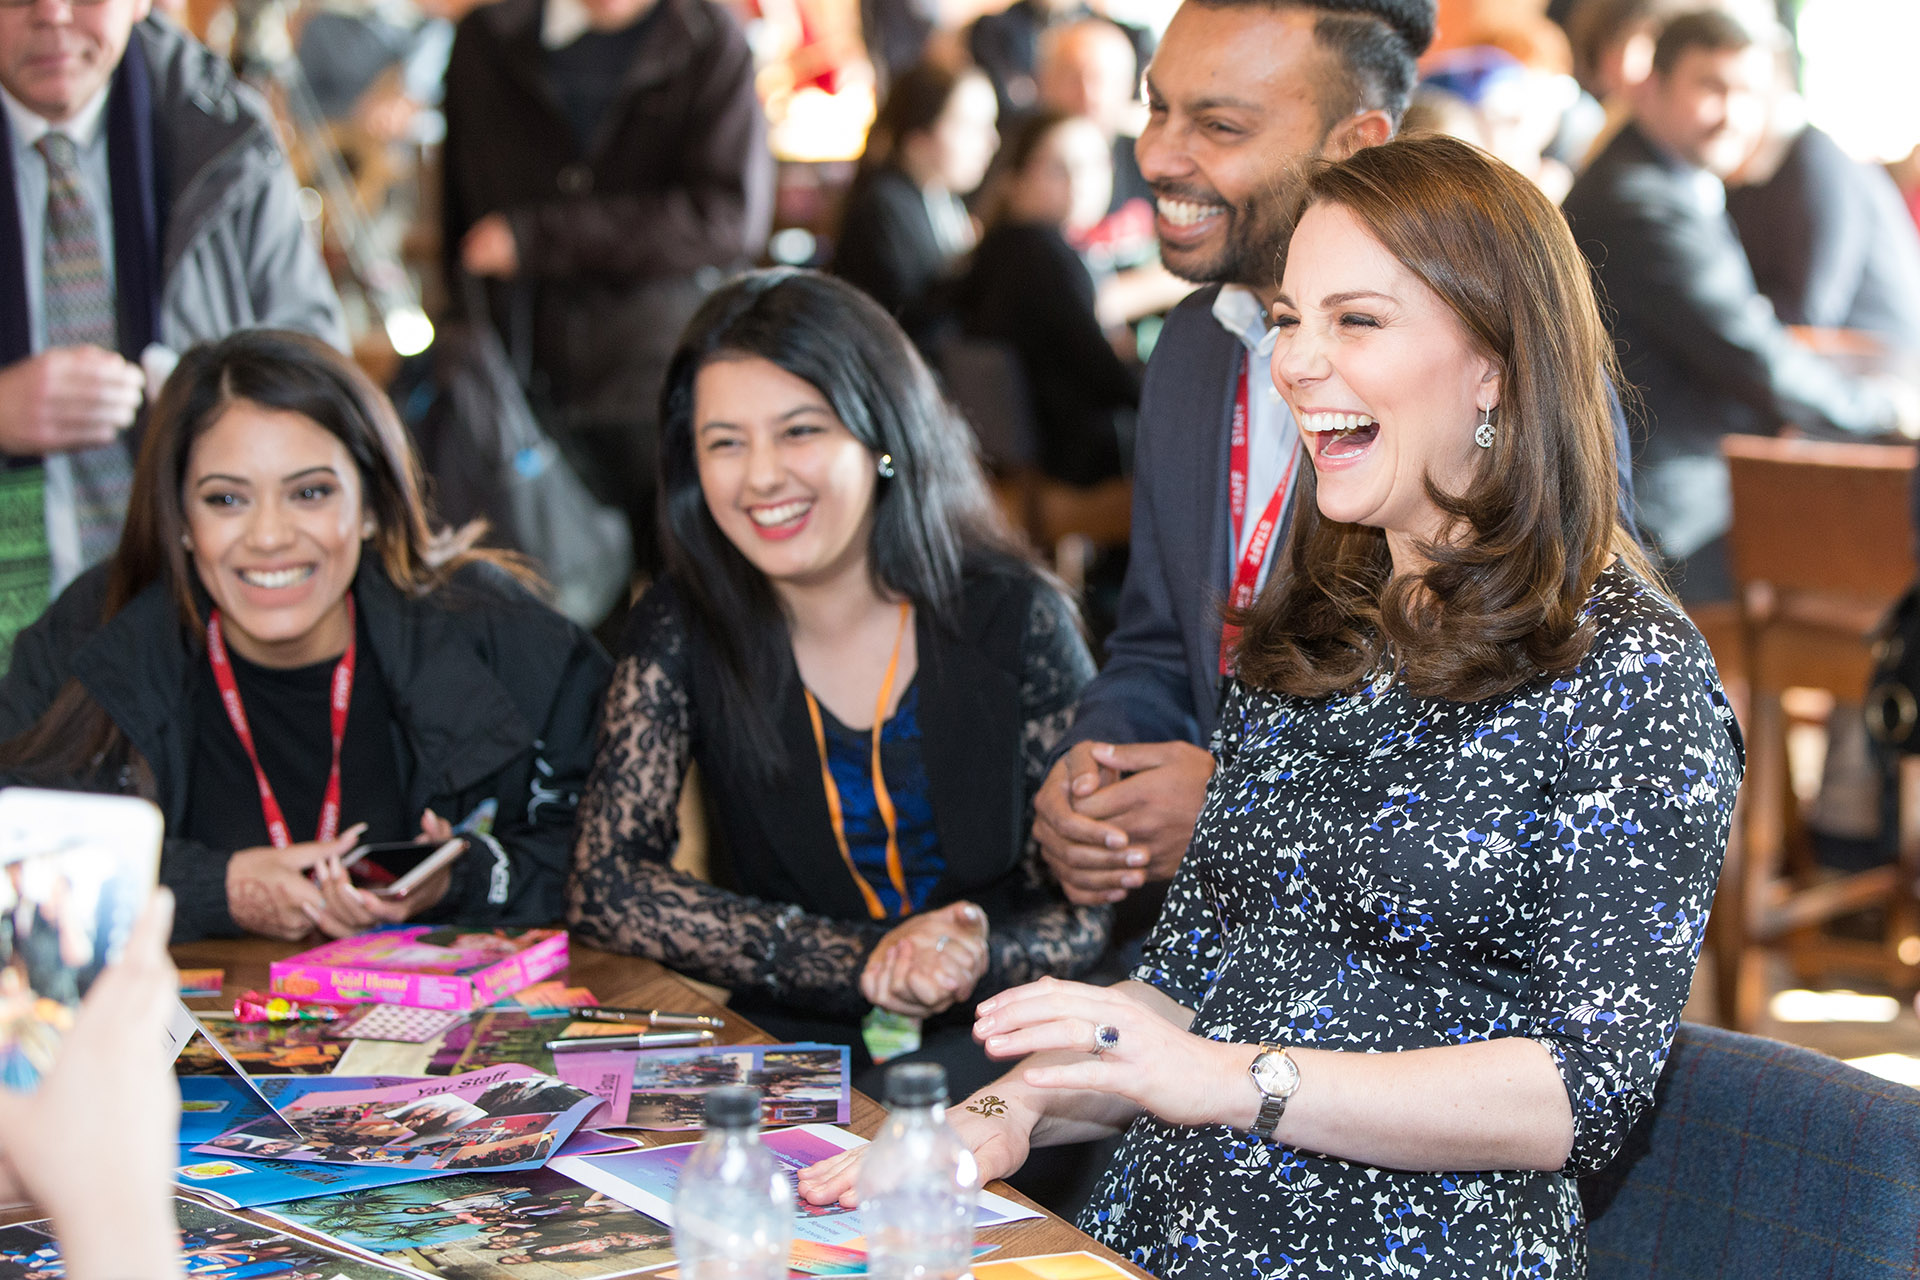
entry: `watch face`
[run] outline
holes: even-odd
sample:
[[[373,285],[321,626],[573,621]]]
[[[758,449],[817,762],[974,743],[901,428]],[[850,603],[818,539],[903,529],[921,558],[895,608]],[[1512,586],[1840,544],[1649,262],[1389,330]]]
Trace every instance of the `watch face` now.
[[[1266,1095],[1284,1097],[1290,1096],[1298,1086],[1300,1079],[1298,1069],[1289,1056],[1278,1050],[1270,1050],[1257,1056],[1252,1063],[1251,1072],[1257,1086]]]

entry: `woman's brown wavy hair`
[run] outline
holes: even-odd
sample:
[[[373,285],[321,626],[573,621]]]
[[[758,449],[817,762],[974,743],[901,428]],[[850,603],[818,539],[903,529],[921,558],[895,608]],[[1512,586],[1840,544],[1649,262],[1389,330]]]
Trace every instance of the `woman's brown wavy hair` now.
[[[1283,571],[1251,606],[1229,616],[1241,629],[1236,658],[1240,679],[1262,689],[1316,698],[1352,688],[1376,672],[1391,671],[1416,695],[1471,702],[1506,692],[1542,673],[1567,671],[1585,657],[1593,638],[1582,612],[1598,575],[1616,556],[1652,584],[1659,580],[1621,519],[1608,381],[1621,385],[1587,268],[1562,216],[1531,182],[1511,168],[1458,140],[1430,135],[1391,141],[1310,172],[1293,223],[1315,204],[1338,204],[1446,304],[1479,352],[1496,361],[1502,374],[1494,444],[1480,453],[1464,493],[1444,493],[1428,478],[1427,493],[1450,521],[1445,535],[1423,549],[1429,567],[1395,578],[1383,530],[1321,517],[1312,467],[1302,469]]]
[[[184,485],[192,445],[238,401],[302,415],[338,438],[357,466],[365,511],[376,523],[364,550],[404,594],[423,597],[445,584],[456,570],[479,559],[494,563],[537,590],[540,583],[524,559],[473,545],[486,528],[478,520],[456,531],[438,527],[423,495],[424,480],[410,437],[386,396],[352,361],[313,337],[288,331],[253,329],[187,351],[153,404],[137,461],[123,534],[108,567],[101,622],[110,620],[151,585],[164,584],[175,605],[184,643],[193,654],[204,648],[198,577],[181,540],[186,528]],[[34,781],[130,786],[144,794],[150,791],[143,762],[131,759],[122,734],[77,680],[68,680],[33,727],[0,745],[0,765]]]

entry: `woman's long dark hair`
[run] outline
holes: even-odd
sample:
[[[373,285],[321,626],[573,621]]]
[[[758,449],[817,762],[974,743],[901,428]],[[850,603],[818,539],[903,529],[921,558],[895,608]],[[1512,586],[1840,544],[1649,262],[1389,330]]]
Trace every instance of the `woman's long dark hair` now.
[[[418,596],[440,587],[461,565],[489,560],[531,584],[534,578],[520,560],[473,547],[485,527],[477,522],[455,532],[437,528],[422,496],[422,476],[410,439],[385,395],[352,361],[313,337],[291,332],[255,328],[187,351],[153,405],[137,463],[124,531],[108,570],[101,620],[108,621],[153,584],[164,583],[175,604],[183,642],[195,654],[203,647],[199,582],[185,547],[184,485],[192,445],[238,401],[303,416],[339,439],[359,471],[363,508],[376,524],[367,548],[401,591]],[[69,680],[33,727],[0,746],[0,765],[46,781],[96,780],[141,762],[128,760],[123,737],[78,681]]]
[[[974,563],[1012,563],[1020,556],[988,491],[970,430],[941,394],[926,366],[897,324],[868,295],[836,279],[810,271],[770,270],[741,276],[708,299],[690,323],[668,368],[661,408],[661,524],[667,571],[689,609],[700,640],[720,655],[722,716],[740,733],[748,756],[770,776],[785,764],[773,718],[793,663],[786,621],[770,583],[723,534],[708,508],[700,484],[694,441],[695,381],[710,362],[745,357],[762,358],[818,389],[842,424],[877,457],[890,454],[893,473],[876,486],[867,564],[877,593],[907,600],[939,625],[955,623],[963,569]]]
[[[1431,135],[1400,139],[1319,168],[1309,176],[1293,221],[1319,203],[1340,206],[1445,304],[1478,350],[1498,363],[1502,379],[1493,446],[1483,450],[1464,492],[1449,495],[1427,480],[1427,494],[1450,522],[1447,534],[1422,550],[1432,563],[1422,572],[1394,577],[1384,530],[1323,519],[1317,507],[1313,470],[1307,467],[1296,495],[1286,563],[1274,586],[1234,619],[1243,627],[1236,664],[1241,678],[1256,687],[1315,697],[1350,688],[1386,664],[1415,694],[1465,701],[1494,697],[1543,672],[1570,670],[1587,654],[1593,638],[1583,612],[1600,571],[1616,557],[1652,584],[1659,580],[1621,518],[1608,379],[1622,386],[1584,260],[1558,210],[1522,175],[1463,142]]]

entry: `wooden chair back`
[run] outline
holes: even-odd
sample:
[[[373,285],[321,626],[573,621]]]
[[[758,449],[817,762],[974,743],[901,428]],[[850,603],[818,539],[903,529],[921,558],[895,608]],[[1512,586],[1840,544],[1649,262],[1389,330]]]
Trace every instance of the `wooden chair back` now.
[[[1863,701],[1872,666],[1872,643],[1880,621],[1917,576],[1910,491],[1918,453],[1913,447],[1734,436],[1721,442],[1730,477],[1732,506],[1728,551],[1737,597],[1740,681],[1744,686],[1747,771],[1710,932],[1720,1019],[1739,1029],[1756,1024],[1763,992],[1758,948],[1784,945],[1804,980],[1830,969],[1872,972],[1905,989],[1920,971],[1906,956],[1916,924],[1913,876],[1920,868],[1920,846],[1902,849],[1902,863],[1836,877],[1821,872],[1793,789],[1787,748],[1789,688],[1824,691],[1835,707],[1856,708]],[[1871,907],[1884,911],[1882,937],[1871,942],[1829,938],[1822,927],[1830,920]]]
[[[1843,443],[1737,435],[1723,440],[1722,449],[1729,468],[1734,513],[1728,548],[1734,580],[1743,586],[1762,584],[1777,592],[1810,592],[1891,603],[1916,579],[1910,487],[1919,451],[1911,446]]]

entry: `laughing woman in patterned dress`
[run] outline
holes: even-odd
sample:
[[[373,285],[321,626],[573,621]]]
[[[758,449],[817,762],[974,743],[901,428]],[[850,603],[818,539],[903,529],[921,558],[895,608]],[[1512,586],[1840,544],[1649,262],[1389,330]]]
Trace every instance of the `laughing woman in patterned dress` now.
[[[1030,1147],[1127,1131],[1080,1225],[1159,1277],[1582,1276],[1585,1237],[1575,1179],[1606,1164],[1650,1101],[1691,981],[1743,764],[1707,648],[1617,520],[1603,328],[1580,256],[1557,211],[1519,175],[1456,141],[1424,137],[1372,148],[1308,178],[1277,304],[1273,378],[1304,429],[1312,462],[1290,539],[1290,569],[1244,616],[1205,809],[1141,965],[1114,989],[1043,980],[982,1002],[975,1031],[996,1058],[1036,1055],[950,1113],[990,1176],[1019,1167]],[[802,1176],[811,1200],[850,1194],[851,1160],[834,1160]]]
[[[974,1000],[1014,984],[1084,971],[1106,943],[1107,911],[1069,906],[1029,839],[1033,795],[1092,666],[1072,609],[1054,583],[1013,550],[993,507],[966,433],[897,324],[853,286],[812,272],[746,275],[715,294],[690,324],[669,369],[663,407],[662,475],[667,573],[635,607],[609,694],[578,835],[569,916],[577,935],[595,945],[650,957],[734,992],[734,1005],[781,1038],[851,1045],[857,1081],[869,1064],[860,1021],[873,1008],[922,1020],[923,1050],[971,1088],[994,1073],[969,1033]],[[681,783],[695,761],[710,805],[718,885],[672,869]]]

